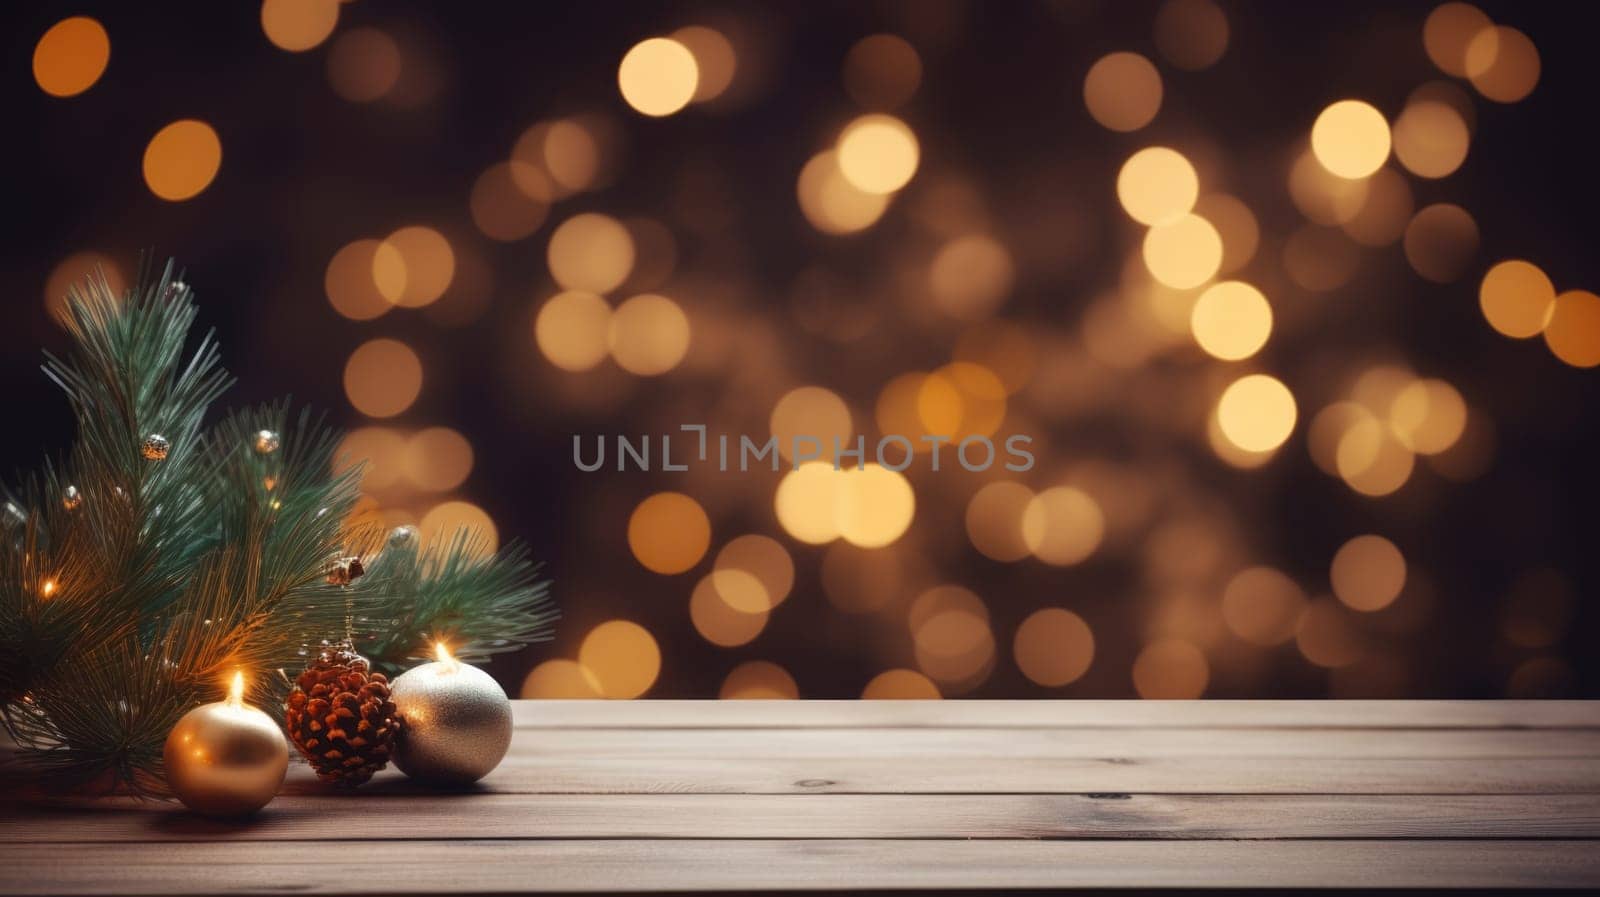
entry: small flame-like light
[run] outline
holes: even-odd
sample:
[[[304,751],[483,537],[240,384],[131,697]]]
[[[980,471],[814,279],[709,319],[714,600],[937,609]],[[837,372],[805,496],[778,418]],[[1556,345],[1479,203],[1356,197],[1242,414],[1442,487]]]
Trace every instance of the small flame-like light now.
[[[450,652],[444,642],[441,640],[435,642],[436,655],[438,662],[445,665],[449,670],[453,671],[459,668],[459,663]]]
[[[49,598],[53,596],[58,589],[58,583],[53,577],[42,582],[40,591],[42,597]]]
[[[230,685],[228,696],[226,702],[229,707],[242,708],[245,684],[242,671],[236,670]]]

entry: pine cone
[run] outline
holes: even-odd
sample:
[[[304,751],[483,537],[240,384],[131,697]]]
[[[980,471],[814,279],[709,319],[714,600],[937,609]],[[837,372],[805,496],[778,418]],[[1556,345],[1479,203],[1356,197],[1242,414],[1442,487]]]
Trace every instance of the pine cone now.
[[[381,673],[369,673],[369,662],[346,644],[322,648],[316,660],[299,677],[287,700],[285,723],[291,739],[324,782],[352,787],[362,784],[387,764],[398,724],[387,678]]]

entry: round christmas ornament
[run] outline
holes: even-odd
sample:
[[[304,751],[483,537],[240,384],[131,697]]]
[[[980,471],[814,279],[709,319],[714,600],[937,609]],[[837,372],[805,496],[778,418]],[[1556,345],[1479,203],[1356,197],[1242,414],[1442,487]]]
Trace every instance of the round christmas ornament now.
[[[77,510],[83,504],[83,497],[80,491],[75,486],[69,485],[63,490],[62,505],[68,512]]]
[[[395,706],[403,724],[394,752],[395,766],[417,780],[440,785],[465,785],[478,780],[494,769],[508,752],[512,734],[511,704],[504,690],[486,673],[451,656],[442,642],[436,646],[438,660],[418,666],[396,677],[392,687]]]
[[[329,584],[339,586],[347,586],[366,572],[359,556],[337,557],[331,562],[326,575],[326,580]]]
[[[162,461],[168,457],[170,446],[169,439],[159,434],[149,434],[144,440],[141,446],[141,452],[144,458],[151,461]]]
[[[395,527],[388,536],[387,543],[389,547],[397,548],[406,547],[414,543],[418,535],[418,529],[414,526],[408,524]]]
[[[298,677],[286,703],[285,726],[292,740],[323,782],[353,787],[362,784],[387,764],[398,727],[389,682],[382,673],[369,672],[369,662],[347,643],[324,647],[311,665]]]
[[[264,429],[257,432],[254,437],[254,449],[258,454],[265,455],[275,452],[281,446],[281,439],[278,433],[269,429]]]
[[[188,712],[169,733],[164,746],[165,775],[169,786],[182,803],[194,812],[221,817],[246,815],[262,808],[279,792],[286,773],[288,756],[285,742],[276,722],[263,711],[243,703],[244,682],[242,673],[236,673],[226,700],[202,705]]]

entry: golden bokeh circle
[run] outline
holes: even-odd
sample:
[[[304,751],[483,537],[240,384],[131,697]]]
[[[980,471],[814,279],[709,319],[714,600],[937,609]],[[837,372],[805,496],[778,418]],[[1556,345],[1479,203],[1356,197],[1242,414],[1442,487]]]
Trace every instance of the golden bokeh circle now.
[[[56,22],[38,39],[32,59],[32,70],[35,81],[43,92],[56,97],[72,97],[87,91],[100,79],[109,62],[111,48],[108,33],[98,20],[85,16],[72,16]]]
[[[660,673],[661,655],[656,639],[643,627],[629,620],[615,619],[598,624],[583,638],[578,654],[578,663],[591,675],[602,697],[614,699],[630,699],[642,696],[655,682]]]
[[[175,202],[191,199],[206,189],[215,178],[220,168],[222,149],[218,134],[208,123],[194,119],[182,119],[165,126],[152,137],[145,150],[142,165],[144,179],[151,192],[162,199]]]
[[[700,504],[688,495],[676,492],[659,492],[641,501],[630,515],[627,527],[627,540],[632,552],[641,565],[655,573],[670,575],[685,572],[699,563],[709,547],[711,536],[710,521]]]
[[[1094,655],[1094,639],[1090,627],[1080,616],[1063,608],[1052,607],[1038,610],[1028,616],[1019,626],[1014,637],[1013,652],[1016,663],[1025,676],[1036,684],[1047,687],[1064,686],[1081,678],[1091,666]]]
[[[1492,328],[1503,335],[1519,339],[1531,338],[1543,332],[1548,324],[1555,304],[1556,292],[1552,282],[1542,269],[1526,260],[1513,259],[1497,263],[1485,275],[1480,285],[1479,294],[1480,309]]]

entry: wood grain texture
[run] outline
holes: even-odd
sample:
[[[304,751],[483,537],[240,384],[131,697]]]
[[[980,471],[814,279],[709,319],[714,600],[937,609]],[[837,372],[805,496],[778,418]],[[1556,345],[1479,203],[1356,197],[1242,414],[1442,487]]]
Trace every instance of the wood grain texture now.
[[[356,801],[367,813],[358,829],[365,840],[436,840],[577,838],[582,839],[1021,839],[1054,838],[1141,839],[1446,838],[1473,839],[1600,838],[1600,795],[1183,795],[1161,794],[1031,795],[529,795],[490,792],[454,795],[392,795],[380,801]],[[340,840],[351,836],[350,797],[282,796],[259,819],[247,825],[214,821],[126,801],[115,809],[85,801],[69,806],[36,807],[0,814],[0,843]]]
[[[1142,842],[1137,841],[663,840],[471,840],[391,842],[379,849],[312,849],[294,842],[231,842],[96,846],[90,863],[81,845],[0,845],[0,889],[21,894],[61,891],[106,895],[277,893],[426,893],[459,891],[465,884],[480,892],[731,891],[908,888],[1227,887],[1558,887],[1600,882],[1600,852],[1586,841],[1198,841]]]
[[[1197,701],[1033,700],[868,701],[642,701],[625,703],[596,700],[526,700],[513,702],[516,726],[526,728],[643,728],[767,727],[790,728],[848,727],[1017,728],[1056,727],[1090,728],[1147,727],[1216,729],[1236,727],[1397,728],[1600,728],[1600,701],[1426,701],[1402,700],[1308,701],[1201,700]]]
[[[1600,887],[1600,704],[1575,702],[951,702],[516,702],[516,736],[506,761],[474,791],[442,793],[421,788],[390,769],[354,796],[330,793],[297,764],[281,796],[260,817],[244,823],[201,820],[167,804],[43,797],[18,788],[0,796],[0,893],[424,893],[1064,888],[1069,887]],[[317,857],[340,842],[335,875]]]

